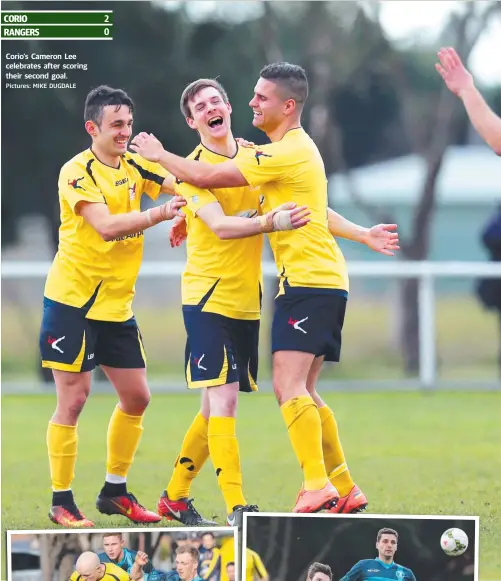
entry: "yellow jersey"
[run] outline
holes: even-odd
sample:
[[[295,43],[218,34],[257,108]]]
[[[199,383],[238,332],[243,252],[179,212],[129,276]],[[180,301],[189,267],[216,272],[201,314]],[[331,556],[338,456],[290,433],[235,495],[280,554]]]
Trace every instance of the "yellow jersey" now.
[[[269,237],[280,279],[280,289],[279,294],[283,294],[283,287],[286,283],[292,287],[308,287],[318,289],[340,289],[348,291],[348,277],[345,259],[337,243],[329,231],[327,213],[328,205],[327,182],[323,161],[316,145],[302,128],[298,127],[288,131],[280,141],[253,148],[242,148],[244,155],[238,156],[233,160],[251,187],[260,187],[264,198],[264,213],[283,203],[294,202],[300,205],[306,205],[311,212],[309,224],[297,230],[270,233]]]
[[[131,581],[131,578],[128,573],[118,566],[112,563],[102,563],[105,569],[104,575],[100,579],[99,581]],[[85,578],[80,575],[77,571],[74,571],[68,581],[85,581]]]
[[[105,165],[94,156],[90,148],[74,157],[63,166],[60,172],[58,185],[61,221],[58,250],[48,275],[45,287],[45,297],[73,307],[90,307],[86,318],[104,321],[124,322],[132,317],[132,302],[135,292],[135,285],[143,255],[144,236],[142,232],[105,242],[95,229],[77,213],[76,206],[80,201],[105,203],[112,214],[140,211],[140,200],[143,192],[153,199],[158,197],[167,172],[160,165],[149,162],[137,154],[128,152],[121,156],[119,168],[115,168]]]
[[[221,577],[220,581],[229,581],[227,571],[227,565],[231,562],[235,562],[235,540],[234,536],[229,536],[223,538],[221,542],[220,552],[221,564]]]
[[[268,573],[260,556],[254,551],[248,548],[246,550],[246,566],[245,581],[254,581],[256,575],[258,579],[268,577]]]
[[[175,185],[176,193],[184,197],[188,203],[183,209],[186,216],[187,226],[187,262],[182,278],[182,305],[203,305],[202,310],[241,320],[256,320],[260,318],[262,283],[262,273],[261,264],[263,244],[263,235],[240,239],[222,240],[196,215],[199,210],[210,203],[219,202],[225,214],[229,216],[253,217],[260,213],[260,189],[254,187],[226,188],[206,190],[182,182]],[[229,160],[225,156],[215,153],[200,144],[187,158],[214,164]],[[240,158],[243,149],[239,149],[234,159]]]

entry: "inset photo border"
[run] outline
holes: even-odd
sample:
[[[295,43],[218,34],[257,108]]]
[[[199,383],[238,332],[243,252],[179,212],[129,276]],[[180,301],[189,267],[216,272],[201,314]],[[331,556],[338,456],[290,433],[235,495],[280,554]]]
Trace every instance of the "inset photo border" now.
[[[354,515],[253,513],[244,515],[242,549],[242,579],[251,579],[253,574],[276,581],[357,581],[386,578],[401,581],[479,581],[479,516]],[[468,540],[467,547],[461,554],[454,556],[446,554],[441,536],[449,529],[455,529],[465,532]]]
[[[77,579],[78,575],[72,576],[73,572],[90,562],[93,574],[96,569],[93,564],[95,558],[99,568],[96,580],[106,572],[112,574],[117,566],[129,573],[137,558],[137,566],[143,566],[144,581],[170,581],[172,571],[176,571],[176,556],[187,561],[178,572],[182,581],[191,581],[194,570],[191,566],[191,561],[198,556],[197,574],[204,575],[211,569],[211,577],[220,581],[240,581],[240,561],[238,547],[238,529],[234,527],[198,527],[194,528],[172,528],[152,529],[136,528],[114,529],[56,530],[7,531],[7,581],[65,581]],[[197,552],[184,551],[179,547],[193,547]]]

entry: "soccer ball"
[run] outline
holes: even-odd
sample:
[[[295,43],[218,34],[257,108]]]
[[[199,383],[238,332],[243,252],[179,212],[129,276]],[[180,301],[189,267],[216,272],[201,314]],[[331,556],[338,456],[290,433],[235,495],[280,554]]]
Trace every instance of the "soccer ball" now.
[[[456,557],[462,555],[466,550],[468,546],[468,538],[466,534],[463,530],[456,528],[450,528],[443,533],[440,543],[442,548],[447,555]]]

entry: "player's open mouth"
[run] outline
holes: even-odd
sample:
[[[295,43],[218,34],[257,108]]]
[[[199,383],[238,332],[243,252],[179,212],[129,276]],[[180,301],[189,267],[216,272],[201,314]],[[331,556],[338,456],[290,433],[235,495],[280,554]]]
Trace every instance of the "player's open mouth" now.
[[[209,120],[208,123],[209,127],[213,128],[216,127],[221,126],[223,123],[223,119],[220,115]]]
[[[114,140],[120,145],[124,145],[128,143],[128,139],[124,139],[120,140]]]

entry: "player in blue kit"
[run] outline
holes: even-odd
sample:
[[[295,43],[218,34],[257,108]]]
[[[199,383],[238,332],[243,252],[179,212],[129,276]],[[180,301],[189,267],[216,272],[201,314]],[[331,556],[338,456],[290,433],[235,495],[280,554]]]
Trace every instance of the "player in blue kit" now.
[[[389,528],[383,528],[378,532],[377,537],[376,547],[378,551],[378,557],[374,559],[364,559],[355,564],[352,568],[340,581],[364,581],[368,580],[377,581],[416,581],[416,578],[411,570],[394,562],[394,555],[397,550],[398,540],[398,532]]]

